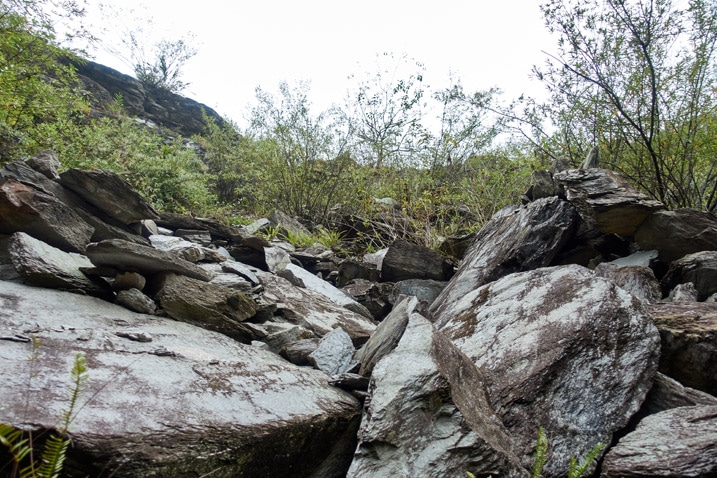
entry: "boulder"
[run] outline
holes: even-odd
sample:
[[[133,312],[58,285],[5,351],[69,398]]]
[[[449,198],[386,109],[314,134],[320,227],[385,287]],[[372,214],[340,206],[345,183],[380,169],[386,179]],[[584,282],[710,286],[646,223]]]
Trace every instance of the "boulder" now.
[[[293,285],[287,280],[270,273],[260,272],[256,273],[264,288],[263,299],[276,305],[278,307],[270,321],[285,322],[301,326],[311,331],[318,337],[322,337],[336,328],[340,328],[347,332],[351,338],[354,346],[359,347],[365,343],[376,327],[373,320],[342,307],[327,299],[324,295],[302,288]]]
[[[382,261],[381,274],[381,280],[385,282],[395,282],[408,279],[430,279],[442,281],[447,281],[453,274],[453,266],[444,256],[428,248],[400,239],[392,243]]]
[[[480,476],[528,477],[528,472],[522,468],[505,429],[494,413],[484,389],[484,378],[478,368],[447,339],[435,331],[431,323],[418,314],[411,314],[405,332],[394,350],[377,364],[373,371],[358,437],[359,443],[347,477],[393,478],[398,476],[430,478],[461,477],[468,471]]]
[[[629,292],[639,299],[646,303],[654,303],[658,301],[662,298],[662,293],[660,285],[655,276],[653,270],[645,266],[622,266],[611,263],[601,263],[595,269],[595,274],[600,277],[610,280],[623,289]]]
[[[257,312],[257,305],[251,298],[239,291],[169,272],[162,272],[153,281],[154,298],[168,315],[177,320],[190,323],[200,327],[219,332],[241,341],[245,341],[251,338],[246,327],[241,324]]]
[[[650,215],[637,230],[634,237],[637,244],[644,250],[657,249],[662,260],[668,263],[692,253],[710,250],[717,250],[717,217],[713,214],[691,209],[678,209],[670,211],[658,211]]]
[[[98,299],[0,281],[0,331],[39,338],[43,343],[34,351],[30,342],[2,340],[0,348],[0,403],[0,422],[35,431],[36,436],[56,426],[67,404],[71,370],[76,352],[84,355],[89,369],[87,385],[81,392],[70,429],[72,444],[64,470],[68,476],[112,476],[116,477],[161,476],[184,478],[203,476],[345,476],[353,449],[360,410],[359,402],[348,393],[328,385],[325,373],[295,366],[274,354],[239,343],[225,336],[170,319],[139,314]],[[31,362],[26,359],[31,354],[38,356]]]
[[[383,320],[390,311],[392,306],[389,299],[390,290],[394,287],[392,283],[382,283],[374,282],[363,279],[354,279],[340,289],[352,297],[360,304],[367,309],[373,318],[378,321]]]
[[[117,294],[115,300],[116,303],[125,307],[130,310],[140,313],[153,315],[156,311],[156,303],[149,297],[144,294],[138,289],[134,288],[120,290]]]
[[[68,253],[49,245],[22,232],[17,232],[10,237],[8,250],[13,264],[17,272],[29,283],[36,286],[74,291],[81,291],[92,295],[104,297],[113,296],[108,285],[93,281],[80,270],[84,267],[92,267],[90,260],[86,257],[76,253]]]
[[[448,282],[443,281],[438,281],[427,279],[407,279],[407,280],[396,282],[393,286],[389,299],[392,303],[396,303],[400,296],[415,296],[419,301],[421,306],[418,312],[423,314],[436,299],[445,288]]]
[[[141,221],[143,219],[159,219],[159,213],[125,180],[116,173],[108,170],[88,170],[70,169],[60,174],[60,183],[67,188],[109,216],[126,225]]]
[[[316,349],[309,354],[308,361],[316,368],[330,375],[339,375],[344,373],[352,367],[355,350],[350,336],[340,328],[331,331],[320,339]]]
[[[309,338],[295,341],[285,345],[280,351],[280,355],[296,365],[309,365],[309,356],[317,349],[320,339],[316,338]]]
[[[669,292],[669,296],[667,297],[667,301],[679,303],[680,302],[697,302],[698,292],[693,283],[688,282],[686,283],[678,284]]]
[[[713,294],[717,292],[717,250],[703,251],[686,255],[679,259],[672,262],[667,273],[661,282],[663,291],[663,294],[667,295],[675,287],[679,284],[692,283],[697,291],[697,301],[703,301]]]
[[[664,205],[639,192],[620,174],[609,170],[598,168],[568,170],[556,173],[553,178],[559,188],[563,190],[568,201],[576,205],[588,227],[596,229],[603,233],[627,236],[632,236],[645,219],[654,212],[664,209]]]
[[[54,180],[59,178],[58,171],[60,167],[60,162],[56,153],[51,150],[43,150],[32,157],[26,160],[27,165],[36,171],[42,174],[50,180]]]
[[[666,303],[649,305],[648,309],[660,333],[662,346],[659,371],[677,380],[682,384],[717,396],[717,303],[681,302],[683,303]]]
[[[132,243],[119,239],[114,239],[88,244],[86,251],[87,256],[97,267],[109,267],[127,271],[150,275],[165,271],[172,272],[203,281],[209,281],[212,277],[200,267],[181,258],[172,253],[158,250],[148,246]]]
[[[577,219],[577,212],[571,204],[555,197],[536,200],[525,206],[501,210],[482,227],[458,270],[448,285],[430,307],[429,318],[441,315],[441,311],[479,287],[514,272],[529,270],[549,265],[559,251],[572,235]]]
[[[161,217],[155,221],[160,226],[174,231],[183,229],[188,230],[208,230],[213,241],[221,240],[225,241],[240,242],[243,238],[238,229],[230,227],[223,223],[213,218],[201,218],[164,211],[160,213]]]
[[[311,235],[310,231],[297,220],[279,210],[274,210],[269,217],[269,226],[276,229],[285,236],[290,234],[295,235],[307,236]]]
[[[52,195],[12,179],[0,179],[0,233],[11,234],[18,232],[24,232],[48,244],[68,252],[84,252],[94,232],[94,228],[72,209]]]
[[[655,375],[655,380],[652,388],[648,394],[641,412],[648,416],[662,411],[680,407],[700,405],[717,405],[717,397],[689,387],[685,387],[675,380],[659,372]]]
[[[698,477],[716,476],[717,470],[717,406],[694,406],[675,408],[649,416],[641,421],[635,431],[622,438],[606,455],[603,463],[601,477],[609,478],[630,477]]]
[[[575,264],[512,274],[467,293],[460,299],[441,309],[433,318],[438,329],[442,332],[482,370],[491,403],[501,418],[525,466],[530,466],[537,430],[542,426],[552,442],[552,456],[545,468],[546,476],[559,476],[568,469],[570,456],[583,457],[598,443],[610,443],[613,433],[623,428],[640,406],[651,386],[659,358],[660,336],[642,303],[609,281],[595,276],[590,270]]]

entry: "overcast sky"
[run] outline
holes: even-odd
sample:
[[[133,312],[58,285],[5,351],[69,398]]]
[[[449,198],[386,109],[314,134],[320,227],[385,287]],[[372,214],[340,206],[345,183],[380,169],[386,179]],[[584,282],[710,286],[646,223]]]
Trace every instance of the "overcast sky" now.
[[[537,0],[445,0],[429,2],[394,0],[329,1],[325,0],[208,0],[188,2],[173,0],[122,0],[122,13],[103,17],[98,13],[101,0],[89,0],[89,20],[96,32],[101,26],[114,33],[133,29],[135,20],[146,27],[146,20],[153,18],[152,35],[170,40],[192,33],[199,53],[186,65],[184,79],[191,84],[184,94],[215,109],[221,114],[242,124],[257,85],[270,92],[277,91],[279,82],[285,80],[292,84],[302,80],[310,81],[312,99],[317,112],[343,100],[348,89],[354,84],[347,77],[377,70],[376,55],[385,52],[408,56],[426,65],[424,83],[434,88],[449,86],[449,74],[460,79],[467,93],[496,86],[503,90],[505,99],[541,95],[543,87],[529,75],[533,64],[543,64],[545,57],[541,50],[551,51],[555,49],[544,25]],[[131,68],[106,52],[96,51],[94,60],[130,74]]]

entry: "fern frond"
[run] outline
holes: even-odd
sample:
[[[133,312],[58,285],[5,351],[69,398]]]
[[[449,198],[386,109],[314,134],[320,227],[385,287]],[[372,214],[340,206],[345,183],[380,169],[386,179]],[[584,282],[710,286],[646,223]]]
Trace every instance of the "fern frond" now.
[[[582,463],[578,466],[576,458],[570,457],[570,466],[568,474],[568,478],[581,478],[588,468],[596,458],[601,451],[605,448],[605,444],[599,443],[588,453]]]
[[[32,450],[32,449],[27,438],[23,438],[24,434],[23,431],[4,423],[0,423],[0,444],[4,445],[9,451],[14,462],[18,465]]]
[[[66,453],[70,443],[70,439],[65,439],[53,433],[46,441],[39,463],[36,463],[27,467],[20,472],[20,478],[59,478],[66,457]]]
[[[534,460],[531,472],[531,478],[542,478],[542,472],[547,460],[548,444],[548,439],[544,432],[543,428],[539,427],[534,456]]]
[[[63,412],[63,418],[60,430],[63,433],[67,431],[76,414],[76,408],[77,402],[81,393],[84,389],[88,378],[88,371],[85,356],[81,353],[77,353],[74,362],[71,372],[71,376],[72,382],[70,386],[70,398],[68,407]]]

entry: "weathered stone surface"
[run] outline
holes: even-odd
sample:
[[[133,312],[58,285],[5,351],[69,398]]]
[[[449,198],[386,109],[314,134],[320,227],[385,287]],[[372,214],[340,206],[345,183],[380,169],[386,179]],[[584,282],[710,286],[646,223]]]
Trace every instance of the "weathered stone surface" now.
[[[144,294],[138,289],[134,288],[120,290],[117,294],[115,300],[116,303],[136,312],[153,315],[156,311],[156,303],[149,297]]]
[[[448,285],[430,307],[430,317],[441,315],[441,311],[470,292],[485,284],[512,273],[547,266],[571,236],[577,219],[577,212],[570,203],[554,197],[537,200],[521,208],[506,208],[495,215],[479,232],[474,242],[457,272]]]
[[[165,318],[137,314],[101,300],[0,281],[0,329],[5,334],[35,335],[43,341],[36,360],[29,362],[26,357],[33,352],[31,343],[0,341],[0,421],[35,431],[54,428],[67,404],[71,364],[76,353],[84,353],[90,371],[86,389],[80,394],[80,406],[71,427],[72,444],[65,470],[71,476],[104,476],[108,473],[117,478],[160,476],[183,478],[202,476],[304,476],[343,477],[353,450],[360,407],[351,395],[327,384],[326,375],[313,369],[296,367],[272,353],[246,346],[222,335]],[[152,337],[151,343],[132,340],[131,335]]]
[[[68,253],[53,247],[22,232],[18,232],[12,235],[9,241],[9,251],[12,262],[17,272],[29,283],[41,287],[54,288],[68,290],[79,290],[94,295],[102,295],[106,296],[111,293],[108,285],[104,287],[93,281],[80,271],[80,267],[92,267],[92,264],[87,257],[74,253]]]
[[[710,250],[717,250],[717,217],[710,213],[689,209],[678,209],[670,211],[658,211],[650,215],[643,223],[635,234],[635,240],[642,250],[658,250],[662,260],[669,263],[691,253]]]
[[[347,476],[383,478],[403,476],[429,478],[462,477],[468,470],[481,477],[486,475],[514,477],[528,476],[528,472],[522,469],[506,432],[490,405],[484,389],[484,381],[478,368],[442,335],[436,333],[431,323],[418,314],[412,314],[402,338],[395,349],[375,366],[373,372],[359,433],[359,444]]]
[[[152,247],[161,251],[171,252],[189,262],[196,263],[206,258],[205,252],[206,248],[198,244],[177,236],[151,235],[149,239],[151,243]]]
[[[447,256],[459,260],[463,259],[468,249],[474,240],[476,235],[475,233],[471,233],[461,236],[449,237],[444,240],[439,247],[438,251]]]
[[[652,303],[656,302],[662,298],[662,292],[659,284],[651,268],[644,266],[620,266],[613,263],[601,263],[595,269],[595,274],[600,277],[610,280],[620,287],[629,292],[639,299],[646,303]]]
[[[575,204],[585,222],[602,232],[628,236],[632,236],[640,225],[651,213],[664,209],[664,205],[639,192],[625,179],[618,173],[609,170],[597,168],[561,171],[553,176],[558,187],[564,189],[567,199]]]
[[[392,306],[388,297],[393,286],[393,283],[383,283],[373,282],[363,279],[353,279],[350,283],[341,288],[341,290],[353,297],[357,302],[367,309],[373,318],[378,321],[382,321],[391,310]]]
[[[679,284],[692,283],[697,291],[697,300],[702,301],[717,291],[717,250],[705,251],[689,254],[679,259],[672,262],[667,273],[661,282],[664,294],[666,294]]]
[[[381,273],[381,280],[387,282],[395,282],[408,279],[430,279],[442,281],[447,281],[453,274],[453,267],[445,257],[428,248],[399,239],[393,242],[389,248],[382,262]]]
[[[346,332],[339,328],[332,331],[321,338],[316,349],[308,356],[309,362],[316,368],[330,375],[338,375],[343,373],[350,369],[352,365],[352,360],[355,350],[351,338]]]
[[[140,274],[133,272],[122,272],[115,275],[115,279],[112,285],[113,290],[119,291],[120,290],[137,289],[142,292],[146,284],[146,278]],[[93,265],[88,259],[89,266]]]
[[[638,251],[628,256],[615,259],[609,263],[620,266],[637,266],[652,267],[659,256],[659,252],[655,250],[648,251]]]
[[[676,285],[669,293],[667,300],[671,302],[697,302],[698,292],[694,285],[690,282]]]
[[[680,407],[700,405],[717,405],[717,397],[689,387],[685,387],[677,381],[659,372],[655,375],[655,380],[652,388],[648,394],[641,412],[648,416],[662,411]]]
[[[364,262],[360,262],[348,259],[340,263],[338,270],[337,286],[343,287],[352,281],[359,279],[374,282],[378,282],[380,278],[380,272],[375,264]]]
[[[297,220],[283,212],[275,209],[268,218],[270,227],[276,228],[285,235],[290,234],[310,236],[310,231]]]
[[[394,304],[401,295],[408,296],[413,296],[417,298],[421,304],[421,308],[416,312],[423,313],[433,303],[447,285],[447,282],[424,279],[408,279],[408,280],[396,282],[393,287],[389,298]]]
[[[168,212],[164,211],[156,222],[159,226],[167,228],[174,231],[179,229],[202,230],[206,230],[210,232],[212,240],[221,240],[239,242],[243,239],[239,229],[232,228],[215,219],[209,218],[201,218]]]
[[[51,150],[44,150],[27,159],[26,163],[34,170],[42,174],[50,180],[58,179],[59,177],[58,170],[60,166],[60,162],[56,153]]]
[[[679,477],[701,477],[714,476],[717,472],[717,406],[695,406],[675,408],[649,416],[642,420],[635,431],[625,436],[606,455],[603,463],[601,477]]]
[[[534,170],[531,176],[531,184],[528,190],[525,194],[531,201],[542,198],[554,196],[558,195],[558,189],[553,180],[553,175],[547,170]]]
[[[69,169],[60,175],[60,183],[109,216],[125,224],[131,224],[144,219],[159,219],[159,214],[128,182],[112,171],[95,169],[89,170]]]
[[[224,272],[228,272],[239,275],[248,281],[253,285],[259,285],[260,281],[255,273],[249,266],[236,261],[230,260],[222,262],[221,268]]]
[[[682,302],[676,303],[652,304],[647,307],[660,332],[662,347],[659,370],[685,385],[717,396],[717,303]]]
[[[583,267],[570,265],[512,274],[467,293],[434,316],[435,323],[483,372],[490,400],[506,427],[525,466],[530,466],[537,428],[543,426],[552,443],[552,457],[546,466],[546,476],[559,476],[568,469],[570,456],[584,457],[598,442],[609,443],[614,432],[621,429],[638,409],[651,386],[659,357],[659,334],[641,303],[628,293]]]
[[[264,299],[279,305],[272,320],[277,321],[283,321],[302,326],[321,337],[336,328],[341,328],[351,336],[353,343],[357,347],[366,342],[376,326],[372,320],[349,310],[332,302],[322,295],[303,288],[296,287],[286,280],[273,274],[260,272],[256,274],[264,287]]]
[[[207,281],[211,279],[210,275],[200,267],[183,259],[171,253],[158,250],[151,247],[132,243],[118,239],[113,239],[87,245],[86,255],[97,267],[112,267],[121,270],[146,274],[154,274],[165,271],[173,272],[200,280]]]
[[[239,340],[247,340],[247,330],[241,323],[255,314],[257,310],[257,304],[244,294],[236,290],[219,286],[177,274],[165,272],[158,275],[153,282],[152,287],[156,292],[154,298],[164,310],[174,319],[219,332]]]
[[[280,355],[296,365],[309,365],[309,355],[317,349],[320,339],[316,338],[310,338],[296,341],[285,345],[280,351]]]
[[[95,229],[70,208],[52,195],[12,179],[0,180],[0,233],[11,234],[18,232],[24,232],[44,242],[68,252],[84,252]]]
[[[370,338],[361,350],[361,366],[359,372],[362,375],[369,376],[377,363],[394,349],[399,342],[403,334],[410,315],[415,312],[419,304],[418,299],[414,297],[407,297],[395,305],[391,312],[378,326]]]

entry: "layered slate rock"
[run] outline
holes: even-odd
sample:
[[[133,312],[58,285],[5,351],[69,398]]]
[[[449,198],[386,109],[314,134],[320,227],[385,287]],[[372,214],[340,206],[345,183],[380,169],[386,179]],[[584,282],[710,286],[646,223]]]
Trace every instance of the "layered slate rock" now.
[[[575,264],[513,274],[465,294],[461,299],[442,309],[434,318],[436,326],[452,340],[483,372],[490,400],[507,429],[525,466],[530,466],[537,429],[542,426],[552,442],[552,457],[546,467],[547,476],[556,476],[568,469],[570,456],[584,457],[598,442],[609,443],[614,432],[622,428],[639,408],[652,383],[659,357],[659,334],[641,302],[609,281],[595,276],[590,270]]]
[[[618,286],[631,293],[636,297],[646,303],[652,303],[656,302],[662,298],[662,293],[660,285],[655,276],[653,270],[645,266],[622,266],[611,263],[601,263],[595,269],[596,275],[603,277],[614,282]]]
[[[590,226],[604,233],[632,236],[640,225],[651,213],[664,209],[664,205],[637,191],[626,179],[616,172],[599,168],[568,170],[559,172],[554,175],[554,180],[570,202],[574,203],[579,210],[584,221]]]
[[[334,303],[321,294],[295,286],[287,280],[269,273],[258,273],[257,275],[264,288],[263,296],[266,301],[278,305],[271,321],[287,322],[295,325],[299,325],[313,333],[318,337],[322,337],[336,328],[342,328],[351,338],[354,346],[359,347],[365,343],[376,328],[374,321],[364,316],[351,311]]]
[[[648,415],[675,408],[681,407],[701,405],[712,405],[717,406],[717,397],[689,387],[685,387],[675,380],[659,372],[655,375],[655,381],[646,399],[641,413]]]
[[[649,310],[660,333],[662,344],[662,350],[659,371],[677,380],[682,384],[717,396],[717,303],[680,302],[649,305]]]
[[[203,475],[228,476],[345,476],[353,449],[360,408],[358,402],[347,393],[328,385],[324,372],[294,366],[274,354],[239,343],[223,335],[172,320],[137,314],[98,299],[0,281],[0,327],[4,334],[35,335],[43,341],[36,360],[29,362],[26,357],[33,352],[31,343],[0,340],[1,422],[40,432],[55,427],[67,402],[70,372],[76,352],[84,354],[90,372],[86,389],[80,394],[80,407],[71,427],[72,444],[64,470],[71,476],[103,476],[108,473],[117,478],[148,476],[194,477]],[[32,375],[32,384],[28,389],[28,377]]]
[[[666,294],[680,284],[692,283],[697,293],[697,300],[703,301],[713,294],[717,292],[717,250],[705,251],[689,254],[671,263],[668,271],[661,281],[663,292]]]
[[[185,276],[164,272],[157,276],[152,285],[155,291],[154,298],[169,316],[175,319],[225,334],[238,340],[247,341],[251,339],[252,335],[242,323],[254,315],[258,308],[256,303],[248,296],[237,290],[190,278]]]
[[[387,282],[395,282],[410,279],[429,279],[441,281],[445,281],[451,278],[453,274],[453,267],[444,256],[428,248],[400,239],[392,243],[383,259],[381,271],[381,280]]]
[[[481,229],[457,272],[448,285],[437,298],[430,308],[430,316],[442,315],[442,310],[464,297],[468,293],[485,284],[515,272],[524,271],[549,265],[556,255],[572,236],[578,217],[577,212],[571,204],[555,197],[536,200],[525,207],[505,209],[492,217]]]
[[[528,477],[528,473],[522,468],[504,428],[491,407],[484,389],[484,379],[477,367],[447,339],[435,331],[431,323],[418,314],[412,314],[402,337],[396,348],[375,366],[358,436],[359,444],[347,476],[380,478],[407,477],[437,478],[465,476],[466,471],[482,476]]]
[[[658,250],[662,260],[669,263],[691,253],[709,250],[717,250],[717,217],[710,213],[691,209],[678,209],[670,211],[658,211],[649,216],[635,233],[635,240],[642,250]]]
[[[717,472],[717,406],[696,406],[675,408],[649,416],[642,420],[635,431],[622,438],[605,456],[601,476],[606,478],[631,477],[677,477],[697,477],[714,476]]]
[[[69,252],[84,252],[87,244],[90,240],[94,232],[94,228],[72,209],[52,195],[12,179],[4,180],[0,179],[0,233],[11,234],[15,232],[24,232],[53,246]]]
[[[71,190],[88,202],[109,216],[125,224],[131,224],[146,219],[159,219],[159,214],[128,182],[112,171],[95,169],[89,170],[69,169],[60,175],[60,181],[62,185]]]
[[[203,281],[209,281],[211,278],[210,274],[198,266],[179,257],[172,253],[158,250],[151,247],[133,243],[119,239],[113,239],[87,245],[86,254],[97,267],[110,267],[125,271],[153,274],[165,271],[172,272]]]

